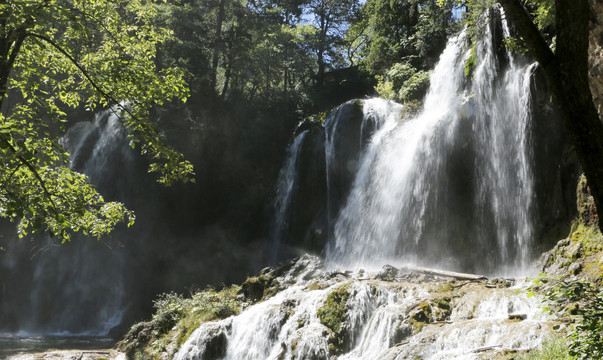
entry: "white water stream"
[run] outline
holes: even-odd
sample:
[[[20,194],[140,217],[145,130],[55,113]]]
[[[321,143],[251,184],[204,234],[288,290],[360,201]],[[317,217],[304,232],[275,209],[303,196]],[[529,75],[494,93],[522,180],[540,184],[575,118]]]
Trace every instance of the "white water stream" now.
[[[546,318],[541,315],[537,300],[511,288],[477,283],[457,283],[455,293],[445,291],[452,284],[439,280],[434,281],[408,282],[401,279],[391,282],[379,280],[375,274],[355,273],[345,277],[333,275],[322,270],[319,258],[304,256],[298,262],[298,276],[285,275],[276,279],[282,284],[290,284],[287,288],[269,299],[247,308],[239,315],[223,320],[204,324],[192,334],[173,359],[180,360],[206,359],[243,360],[284,360],[288,359],[327,360],[331,358],[329,339],[332,333],[321,321],[318,314],[330,294],[344,285],[349,296],[345,304],[345,312],[341,318],[346,351],[337,358],[343,360],[458,359],[477,359],[479,348],[490,347],[496,350],[516,350],[529,349],[539,345],[549,330]],[[412,318],[426,303],[430,304],[435,314],[437,306],[447,310],[446,321],[429,320],[419,332],[415,330]],[[509,320],[509,315],[520,314],[523,320]],[[446,300],[444,305],[434,305],[442,299]],[[221,343],[220,351],[216,351],[215,343]]]
[[[438,267],[483,270],[489,273],[522,274],[528,269],[533,238],[534,178],[532,162],[530,84],[535,66],[521,63],[508,52],[502,60],[493,43],[492,27],[486,27],[484,38],[475,44],[477,64],[469,79],[465,73],[465,62],[471,55],[466,34],[462,33],[451,40],[431,76],[430,87],[421,110],[415,115],[406,115],[402,106],[380,99],[362,100],[363,117],[360,126],[360,152],[357,163],[352,160],[335,168],[340,121],[346,112],[340,109],[333,111],[325,124],[326,177],[341,176],[341,168],[353,169],[354,177],[347,199],[338,211],[329,198],[330,237],[326,255],[327,269],[375,269],[386,263],[401,264],[416,263]],[[246,309],[240,315],[200,327],[181,348],[175,359],[205,359],[210,345],[219,335],[226,347],[215,358],[232,360],[289,359],[328,360],[337,352],[330,342],[334,333],[322,323],[318,314],[332,292],[346,285],[348,294],[341,326],[344,341],[337,358],[341,360],[475,359],[484,352],[528,350],[539,345],[550,331],[548,320],[540,313],[538,300],[498,283],[462,283],[408,276],[385,282],[378,274],[361,271],[339,275],[316,270],[318,260],[306,257],[301,260],[309,270],[303,274],[276,279],[286,288],[271,298]],[[280,178],[294,179],[290,174],[303,133],[292,145],[288,163]],[[282,186],[282,204],[286,204],[293,185]],[[503,19],[502,33],[508,37],[508,28]]]
[[[476,45],[477,64],[469,87],[465,73],[465,62],[471,53],[467,46],[467,37],[464,32],[451,40],[430,77],[430,87],[422,109],[417,115],[400,119],[400,108],[378,98],[363,102],[365,115],[378,113],[377,118],[382,120],[360,156],[359,166],[349,197],[336,219],[327,257],[330,267],[337,268],[379,267],[385,263],[397,264],[416,263],[432,266],[491,273],[524,273],[530,261],[530,249],[533,236],[533,180],[530,145],[530,81],[534,66],[512,61],[504,69],[496,55],[490,29],[486,26],[486,35]],[[467,265],[465,257],[475,257],[474,250],[483,257]],[[327,162],[331,152],[326,143]],[[327,121],[336,122],[339,118],[333,117]],[[460,159],[454,157],[456,153],[461,153]]]
[[[272,262],[276,258],[280,246],[284,241],[284,237],[287,233],[289,226],[290,209],[292,198],[294,194],[298,171],[298,158],[303,142],[308,130],[304,130],[295,137],[293,142],[288,149],[284,165],[279,174],[277,182],[276,196],[274,202],[274,214],[271,227],[272,252]]]

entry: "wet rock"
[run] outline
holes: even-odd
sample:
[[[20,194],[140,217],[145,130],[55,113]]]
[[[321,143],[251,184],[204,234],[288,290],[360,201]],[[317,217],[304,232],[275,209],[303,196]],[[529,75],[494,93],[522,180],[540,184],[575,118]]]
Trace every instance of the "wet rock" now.
[[[400,272],[398,269],[390,265],[384,265],[380,272],[376,275],[376,279],[382,280],[385,281],[395,281],[398,276]]]
[[[331,225],[344,204],[351,187],[357,169],[360,151],[361,151],[361,132],[363,117],[363,103],[359,100],[353,100],[345,103],[333,110],[325,123],[326,139],[326,150],[328,167],[327,171],[329,175],[327,180],[328,182],[327,186],[330,192],[329,195],[328,214],[333,218],[328,219]]]
[[[509,314],[508,317],[509,320],[526,320],[527,318],[527,314]]]
[[[189,338],[174,358],[178,360],[215,360],[223,358],[226,354],[228,342],[228,335],[231,325],[230,319],[218,322],[211,322],[202,324]]]
[[[568,268],[568,270],[569,274],[574,275],[578,275],[582,270],[582,264],[578,262],[574,263],[572,263]]]
[[[274,284],[274,280],[271,276],[267,275],[260,275],[260,276],[248,278],[241,286],[239,293],[244,295],[245,299],[255,302],[264,298],[266,291]]]
[[[572,260],[576,260],[580,258],[582,254],[582,247],[581,243],[575,243],[570,246],[567,250],[566,257],[567,257]]]
[[[324,248],[327,238],[327,194],[325,148],[325,131],[321,124],[316,122],[304,121],[297,128],[295,135],[305,132],[305,134],[298,153],[296,171],[297,176],[289,200],[290,206],[288,215],[286,232],[281,239],[283,248],[280,257],[294,256],[298,253],[297,249],[301,248],[314,253],[320,253]]]
[[[586,225],[594,225],[598,224],[598,216],[596,206],[585,176],[581,175],[578,183],[577,192],[577,201],[578,217],[581,222]]]
[[[8,358],[8,360],[86,360],[126,360],[126,355],[122,353],[112,350],[65,350],[63,351],[50,351],[42,353],[16,355]]]
[[[593,99],[600,115],[603,115],[603,3],[597,0],[589,0],[594,15],[590,22],[589,45],[589,81]]]

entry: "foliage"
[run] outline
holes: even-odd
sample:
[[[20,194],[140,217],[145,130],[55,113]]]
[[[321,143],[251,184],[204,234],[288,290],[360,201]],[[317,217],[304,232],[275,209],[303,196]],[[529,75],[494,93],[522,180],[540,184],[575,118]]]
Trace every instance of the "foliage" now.
[[[177,180],[189,181],[193,175],[192,166],[162,140],[159,130],[149,117],[150,108],[168,101],[187,98],[187,90],[180,70],[174,67],[157,69],[155,65],[156,48],[171,37],[171,31],[154,25],[153,21],[157,14],[156,8],[144,0],[120,1],[13,0],[1,2],[2,25],[0,32],[0,158],[3,169],[0,173],[0,216],[19,223],[19,232],[22,236],[32,232],[46,231],[64,241],[68,241],[73,231],[98,236],[108,233],[121,221],[132,224],[135,216],[120,203],[106,202],[88,182],[87,178],[68,167],[69,158],[58,142],[57,127],[64,121],[68,109],[83,108],[92,111],[102,107],[111,107],[129,130],[133,146],[138,146],[153,162],[148,171],[159,173],[159,181],[165,185]]]
[[[349,291],[350,283],[346,283],[333,290],[328,296],[323,306],[317,310],[317,315],[323,325],[330,329],[332,333],[329,339],[329,346],[331,354],[336,355],[340,354],[346,351],[346,338],[343,330],[343,324],[346,318],[347,310],[347,301],[350,295]]]
[[[388,0],[369,0],[361,7],[359,15],[351,24],[347,37],[347,41],[354,50],[353,54],[360,63],[370,72],[374,74],[382,74],[396,63],[405,62],[420,70],[426,70],[434,65],[445,45],[449,35],[457,30],[456,23],[452,15],[453,3],[449,2],[442,3],[440,7],[435,0],[392,1]]]
[[[519,360],[567,360],[569,357],[568,349],[567,345],[562,337],[549,337],[543,341],[543,343],[540,349],[530,351],[529,353],[520,356],[515,359]]]
[[[548,279],[544,274],[534,280],[536,287],[540,287],[549,303],[544,309],[559,316],[572,318],[575,322],[568,335],[569,343],[569,355],[575,359],[599,359],[603,357],[603,290],[596,285],[583,280]],[[532,287],[530,295],[534,294],[536,289]]]
[[[460,7],[464,7],[466,11],[463,14],[463,21],[467,26],[469,35],[474,39],[480,36],[484,31],[486,23],[485,23],[483,15],[496,3],[496,0],[454,0],[453,3]],[[450,2],[446,0],[437,0],[439,6],[444,6]]]
[[[306,5],[306,13],[311,16],[313,25],[316,29],[315,35],[310,44],[311,47],[316,56],[317,62],[317,74],[319,85],[323,85],[323,79],[326,68],[329,63],[334,64],[342,61],[339,50],[345,35],[345,30],[351,17],[356,13],[359,6],[359,0],[309,0]]]
[[[528,0],[525,4],[533,9],[532,14],[534,18],[535,23],[541,31],[546,31],[554,27],[555,19],[555,0]]]
[[[404,83],[398,94],[398,98],[402,101],[406,102],[420,99],[424,96],[427,91],[429,87],[430,79],[430,71],[417,71],[406,81]]]
[[[218,291],[210,287],[205,290],[197,292],[190,297],[186,297],[173,293],[162,294],[155,300],[154,305],[156,311],[150,322],[135,324],[117,347],[132,357],[136,354],[139,358],[150,359],[159,358],[165,352],[174,351],[185,342],[195,329],[204,322],[222,319],[238,314],[244,304],[238,299],[239,287],[234,285]],[[177,347],[167,347],[171,343],[175,343]],[[169,353],[170,358],[175,354]]]
[[[465,69],[465,76],[468,78],[472,78],[476,65],[477,65],[476,50],[475,46],[474,45],[471,49],[471,53],[469,58],[466,60],[464,65]]]
[[[386,76],[377,76],[378,82],[375,88],[377,92],[381,96],[388,99],[392,99],[403,102],[407,102],[420,99],[424,96],[429,86],[429,71],[418,70],[408,63],[396,63],[386,72]]]

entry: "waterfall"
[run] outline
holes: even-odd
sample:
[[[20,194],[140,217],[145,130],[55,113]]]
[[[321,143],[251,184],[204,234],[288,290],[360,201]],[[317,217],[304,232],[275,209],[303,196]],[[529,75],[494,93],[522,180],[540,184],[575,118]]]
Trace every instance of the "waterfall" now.
[[[493,43],[493,26],[486,26],[484,37],[474,46],[478,62],[471,80],[465,76],[465,62],[472,52],[467,47],[468,40],[465,31],[450,40],[430,78],[430,86],[421,111],[417,114],[400,119],[400,108],[380,99],[363,101],[363,118],[373,117],[384,120],[376,122],[373,133],[358,153],[358,164],[348,196],[338,213],[334,214],[331,205],[332,233],[327,251],[327,261],[334,267],[348,268],[381,266],[385,263],[415,263],[470,271],[501,272],[523,272],[529,265],[531,243],[533,239],[533,179],[530,126],[530,84],[535,65],[524,64],[510,54],[505,54],[511,61],[503,63]],[[335,111],[325,125],[327,134],[326,155],[328,162],[334,162],[333,139],[339,117]]]
[[[17,288],[24,287],[24,297],[18,291],[5,301],[5,306],[15,309],[12,319],[20,335],[93,336],[105,336],[115,327],[120,324],[128,306],[127,297],[127,285],[124,272],[128,262],[127,255],[120,251],[119,234],[101,241],[77,236],[71,242],[57,246],[52,239],[45,237],[36,239],[42,248],[33,259],[21,265],[28,267],[19,272],[20,284],[10,285]],[[119,119],[110,109],[97,114],[93,122],[84,121],[74,124],[60,141],[70,156],[71,169],[84,173],[105,197],[123,199],[129,189],[123,185],[132,171],[134,160],[133,150],[129,146],[126,132]]]
[[[323,145],[327,194],[326,199],[328,239],[325,265],[319,258],[306,255],[282,266],[263,270],[261,275],[273,278],[279,289],[276,294],[246,308],[237,316],[201,325],[180,348],[175,359],[283,359],[340,360],[463,359],[491,358],[538,347],[552,332],[553,322],[540,312],[538,299],[517,291],[510,279],[492,279],[481,282],[457,281],[398,269],[388,265],[376,272],[384,263],[399,265],[412,263],[458,270],[510,275],[526,274],[537,233],[538,203],[552,192],[540,178],[558,174],[558,164],[537,166],[535,159],[561,149],[531,135],[545,112],[534,114],[548,105],[533,101],[538,67],[500,47],[509,30],[498,6],[493,8],[482,38],[471,45],[465,30],[450,40],[430,78],[430,86],[421,108],[416,114],[400,105],[383,99],[352,100],[331,111],[324,124]],[[295,139],[279,179],[277,223],[285,229],[288,213],[298,205],[290,195],[301,177],[296,163],[304,132]],[[467,75],[465,63],[475,55],[477,65]]]
[[[289,228],[290,209],[292,198],[294,194],[298,171],[298,159],[301,147],[308,130],[304,130],[295,137],[294,140],[287,150],[287,154],[284,165],[279,174],[277,182],[276,195],[274,202],[274,214],[271,229],[272,233],[271,237],[272,241],[271,254],[272,261],[278,257],[279,247],[286,242],[285,236],[287,235]]]

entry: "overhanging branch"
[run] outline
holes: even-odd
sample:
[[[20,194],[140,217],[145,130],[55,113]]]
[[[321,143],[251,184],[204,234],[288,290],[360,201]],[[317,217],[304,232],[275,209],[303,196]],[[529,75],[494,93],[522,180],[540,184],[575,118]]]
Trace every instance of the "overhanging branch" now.
[[[522,5],[519,0],[498,0],[504,9],[505,13],[510,19],[513,24],[517,27],[525,42],[534,57],[542,67],[546,70],[556,62],[556,56],[541,35],[526,9]]]

